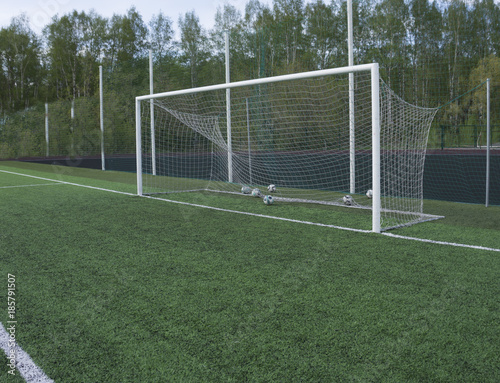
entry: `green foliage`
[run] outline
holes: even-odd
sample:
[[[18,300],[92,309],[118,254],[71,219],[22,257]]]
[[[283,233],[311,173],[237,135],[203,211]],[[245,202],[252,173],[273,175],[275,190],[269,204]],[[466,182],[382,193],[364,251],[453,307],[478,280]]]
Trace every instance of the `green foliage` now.
[[[0,81],[1,86],[0,95],[0,111],[9,111],[27,108],[34,104],[40,95],[41,83],[43,79],[43,70],[39,59],[42,54],[42,45],[40,40],[29,27],[29,21],[25,15],[21,15],[13,19],[10,26],[0,30],[0,66],[1,70]]]
[[[99,95],[99,65],[103,66],[108,83],[104,86],[108,104],[105,119],[115,129],[115,133],[106,132],[115,148],[133,148],[133,142],[124,141],[132,138],[133,116],[133,97],[148,92],[148,47],[153,49],[156,92],[225,82],[224,30],[230,29],[231,63],[231,80],[235,81],[347,65],[347,14],[345,1],[326,2],[321,0],[305,4],[304,0],[274,0],[272,6],[249,0],[243,14],[229,3],[218,8],[213,29],[205,31],[194,10],[179,17],[177,39],[171,16],[160,12],[147,23],[133,6],[123,15],[116,14],[108,20],[93,11],[87,13],[75,11],[53,18],[39,37],[32,31],[25,14],[13,19],[10,27],[0,29],[0,112],[5,115],[40,104],[87,98],[93,106]],[[485,76],[498,79],[496,64],[500,48],[500,5],[493,0],[436,2],[428,0],[360,0],[353,2],[354,63],[380,62],[383,80],[399,95],[409,102],[424,107],[440,106],[462,94],[485,80]],[[473,96],[458,102],[437,120],[434,134],[439,134],[439,124],[457,125],[483,119],[485,97]],[[498,85],[492,85],[492,124],[497,124],[500,118]],[[23,150],[5,149],[0,154],[19,153]],[[15,143],[2,144],[4,148]]]
[[[36,106],[10,115],[2,121],[0,133],[0,142],[2,142],[2,157],[7,158],[31,157],[42,156],[45,154],[43,149],[45,142],[43,126],[44,126],[44,115],[43,108]]]
[[[28,84],[37,89],[32,95],[33,102],[94,95],[97,91],[97,76],[99,63],[113,68],[126,62],[146,58],[148,46],[153,49],[156,62],[161,68],[165,64],[189,68],[189,79],[184,78],[179,87],[207,85],[221,80],[221,70],[214,76],[209,75],[216,67],[223,66],[223,30],[231,29],[232,67],[234,78],[245,79],[308,70],[347,65],[347,30],[345,2],[325,3],[321,0],[305,5],[303,0],[274,0],[272,8],[253,0],[248,2],[243,16],[234,6],[227,4],[217,10],[214,29],[207,31],[201,25],[194,10],[179,17],[179,40],[175,42],[172,18],[160,12],[147,25],[134,7],[125,14],[106,19],[92,11],[88,13],[75,11],[55,18],[45,27],[43,36],[35,36],[24,14],[13,20],[11,26],[1,30],[2,74],[0,80],[8,86],[0,90],[1,110],[9,112],[30,105],[13,101],[26,100],[28,89],[19,90],[19,84]],[[387,83],[410,102],[430,106],[438,105],[464,92],[472,69],[483,59],[492,55],[497,57],[500,44],[500,6],[492,0],[480,0],[471,4],[461,0],[456,0],[438,5],[427,0],[362,0],[353,3],[355,63],[380,62]],[[178,82],[175,71],[168,80]],[[48,50],[39,49],[45,44]]]

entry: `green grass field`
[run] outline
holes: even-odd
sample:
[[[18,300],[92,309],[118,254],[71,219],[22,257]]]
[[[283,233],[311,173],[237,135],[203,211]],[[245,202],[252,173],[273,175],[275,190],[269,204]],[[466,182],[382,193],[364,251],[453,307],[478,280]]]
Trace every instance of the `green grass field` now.
[[[16,340],[50,379],[59,382],[500,382],[500,252],[430,243],[227,212],[134,196],[135,174],[0,161],[0,271],[0,322],[7,323],[7,273],[16,276]],[[446,216],[442,219],[390,232],[397,235],[500,249],[500,208],[431,201],[424,201],[426,213]],[[310,205],[277,204],[268,207],[249,198],[201,193],[167,196],[180,201],[292,219],[341,225],[356,219],[349,209]],[[22,382],[21,377],[8,375],[7,358],[0,358],[0,382]],[[12,172],[44,178],[29,178]]]

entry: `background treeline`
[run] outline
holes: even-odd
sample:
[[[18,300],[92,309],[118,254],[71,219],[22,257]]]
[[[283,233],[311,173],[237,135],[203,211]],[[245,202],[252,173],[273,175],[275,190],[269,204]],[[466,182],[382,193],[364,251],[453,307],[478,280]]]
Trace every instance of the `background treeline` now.
[[[224,55],[224,30],[230,30],[231,56],[231,81],[348,65],[346,1],[334,0],[327,2],[320,0],[306,4],[301,0],[274,0],[271,7],[254,0],[248,0],[243,13],[230,4],[221,5],[215,15],[215,26],[209,30],[204,29],[195,11],[181,15],[175,23],[171,16],[160,12],[146,21],[133,6],[126,14],[105,18],[94,11],[70,13],[54,17],[39,35],[31,29],[28,17],[22,14],[12,20],[10,26],[0,29],[0,146],[1,156],[43,155],[43,126],[44,104],[49,102],[51,111],[60,110],[62,120],[56,123],[62,136],[74,134],[77,119],[68,117],[71,102],[91,115],[81,118],[83,124],[95,123],[98,129],[99,65],[103,66],[105,75],[106,121],[115,137],[107,141],[118,140],[127,147],[133,148],[133,97],[149,92],[148,64],[150,48],[153,52],[155,65],[155,91],[164,91],[225,82]],[[393,90],[408,102],[427,107],[440,106],[468,91],[488,78],[492,79],[493,122],[500,120],[499,102],[500,64],[500,5],[493,0],[464,1],[394,0],[353,0],[354,64],[376,62],[380,64],[383,78]],[[447,107],[438,119],[450,125],[484,123],[485,91],[472,93]],[[14,150],[13,140],[34,142]],[[19,131],[31,131],[19,138]],[[37,119],[30,115],[31,111],[36,111]]]

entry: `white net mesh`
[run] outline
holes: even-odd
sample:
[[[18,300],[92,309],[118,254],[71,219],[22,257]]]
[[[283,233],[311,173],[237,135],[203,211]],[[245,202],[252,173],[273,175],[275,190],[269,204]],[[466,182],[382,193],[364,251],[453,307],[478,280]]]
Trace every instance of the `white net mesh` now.
[[[381,81],[380,92],[381,144],[381,185],[382,205],[381,228],[389,228],[416,223],[434,218],[423,214],[423,178],[425,155],[430,127],[438,108],[422,108],[407,103],[395,94],[386,84]]]
[[[269,83],[231,89],[231,146],[227,139],[226,89],[221,89],[154,99],[155,156],[151,147],[151,121],[150,100],[143,101],[141,109],[143,188],[144,194],[167,193],[201,190],[241,194],[242,186],[259,189],[265,194],[269,184],[276,185],[275,200],[345,205],[344,195],[352,195],[352,207],[371,208],[372,201],[365,193],[372,188],[372,109],[370,72],[355,73],[354,102],[354,137],[350,131],[349,102],[349,80],[347,74]],[[436,110],[419,108],[405,103],[381,81],[380,91],[381,117],[381,162],[382,228],[386,229],[427,219],[422,213],[422,179],[428,131]],[[354,138],[355,147],[350,142],[350,137]],[[355,190],[352,186],[351,179],[355,180]]]

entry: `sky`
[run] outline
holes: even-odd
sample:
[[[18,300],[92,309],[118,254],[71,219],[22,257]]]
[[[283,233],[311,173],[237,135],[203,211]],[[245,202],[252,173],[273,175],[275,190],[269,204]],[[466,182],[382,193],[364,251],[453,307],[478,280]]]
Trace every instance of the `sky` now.
[[[115,14],[124,15],[134,5],[147,25],[154,14],[158,14],[160,10],[174,21],[174,29],[178,29],[177,23],[179,16],[194,10],[199,18],[202,25],[208,29],[213,27],[215,15],[218,7],[222,7],[225,3],[235,6],[243,15],[247,0],[166,0],[162,1],[156,0],[38,0],[0,0],[0,28],[10,26],[11,19],[24,12],[30,20],[32,29],[39,35],[43,27],[50,23],[51,18],[55,15],[61,16],[74,10],[87,12],[93,9],[101,16],[109,18]],[[261,3],[271,5],[273,0],[260,0]]]

